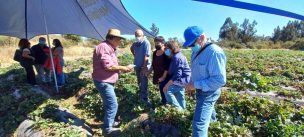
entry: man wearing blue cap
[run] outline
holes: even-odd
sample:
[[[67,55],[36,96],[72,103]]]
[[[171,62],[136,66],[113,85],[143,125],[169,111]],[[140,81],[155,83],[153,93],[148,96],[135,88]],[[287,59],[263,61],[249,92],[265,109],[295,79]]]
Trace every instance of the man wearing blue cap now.
[[[214,110],[214,104],[218,99],[221,93],[221,87],[225,85],[226,81],[226,57],[224,51],[218,45],[211,43],[207,43],[207,38],[204,32],[200,27],[196,26],[192,26],[185,29],[184,34],[185,42],[183,46],[192,48],[191,63],[191,69],[192,73],[191,82],[185,87],[189,90],[196,90],[196,96],[197,102],[192,124],[193,130],[192,137],[208,137],[208,129],[211,117]]]

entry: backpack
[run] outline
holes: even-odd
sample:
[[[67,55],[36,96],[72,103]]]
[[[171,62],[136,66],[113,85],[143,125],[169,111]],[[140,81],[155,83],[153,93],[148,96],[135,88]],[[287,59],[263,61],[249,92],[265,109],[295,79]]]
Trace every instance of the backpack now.
[[[23,57],[22,56],[22,50],[18,49],[16,49],[13,59],[14,60],[18,62],[21,62]]]

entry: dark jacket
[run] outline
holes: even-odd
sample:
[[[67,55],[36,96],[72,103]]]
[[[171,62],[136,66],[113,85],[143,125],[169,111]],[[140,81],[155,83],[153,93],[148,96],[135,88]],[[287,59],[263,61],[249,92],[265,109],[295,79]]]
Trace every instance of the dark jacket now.
[[[43,65],[47,59],[48,57],[44,51],[43,49],[45,48],[49,48],[45,45],[42,45],[38,44],[33,46],[32,46],[31,50],[33,51],[33,55],[35,58],[35,64],[39,64]]]
[[[191,70],[188,64],[186,57],[180,52],[177,53],[172,56],[172,57],[168,72],[168,74],[170,78],[173,82],[173,84],[181,86],[183,86],[190,82],[191,72]]]

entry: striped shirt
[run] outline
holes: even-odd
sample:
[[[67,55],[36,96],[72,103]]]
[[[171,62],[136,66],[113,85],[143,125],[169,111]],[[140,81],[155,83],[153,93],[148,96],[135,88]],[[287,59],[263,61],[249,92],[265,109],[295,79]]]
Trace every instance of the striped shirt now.
[[[218,90],[220,90],[221,87],[225,85],[226,81],[226,61],[227,63],[226,57],[224,51],[220,47],[215,44],[213,44],[209,46],[194,59],[196,55],[196,53],[192,53],[191,62],[191,72],[192,70],[191,80],[194,84],[194,87],[201,90],[205,92],[214,92]]]

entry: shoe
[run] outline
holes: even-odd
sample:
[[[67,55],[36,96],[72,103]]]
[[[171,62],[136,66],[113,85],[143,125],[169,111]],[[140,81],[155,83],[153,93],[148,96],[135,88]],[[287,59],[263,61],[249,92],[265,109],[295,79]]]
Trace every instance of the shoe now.
[[[152,108],[153,106],[151,102],[150,101],[146,101],[146,103],[147,107]]]
[[[139,99],[147,105],[147,107],[152,108],[153,106],[151,102],[147,99]]]
[[[105,136],[110,136],[113,137],[111,136],[115,137],[117,136],[121,133],[121,129],[119,128],[112,128],[111,131],[107,132],[109,133],[103,132],[102,134]]]
[[[113,126],[113,127],[117,127],[122,123],[119,121],[114,121]]]

